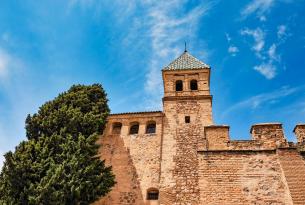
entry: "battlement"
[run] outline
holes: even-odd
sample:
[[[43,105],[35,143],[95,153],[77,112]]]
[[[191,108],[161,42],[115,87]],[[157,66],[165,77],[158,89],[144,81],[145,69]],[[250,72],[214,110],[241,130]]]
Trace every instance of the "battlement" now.
[[[298,143],[297,145],[291,142],[288,143],[284,135],[283,129],[281,123],[261,123],[251,126],[250,132],[252,136],[252,140],[231,140],[229,132],[230,127],[226,125],[216,125],[206,126],[204,132],[204,145],[199,147],[199,151],[205,151],[228,150],[246,150],[250,151],[269,150],[274,150],[280,148],[298,148],[301,152],[305,147],[305,124],[297,124],[293,131],[295,133]]]
[[[299,151],[304,152],[305,152],[305,124],[297,124],[294,129],[293,132],[295,133],[297,140],[298,147]]]

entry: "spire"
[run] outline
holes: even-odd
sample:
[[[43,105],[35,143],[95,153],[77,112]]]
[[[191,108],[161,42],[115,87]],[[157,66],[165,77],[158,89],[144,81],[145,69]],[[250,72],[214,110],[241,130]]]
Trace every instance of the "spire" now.
[[[184,52],[187,52],[187,48],[186,41],[185,42],[185,48]]]

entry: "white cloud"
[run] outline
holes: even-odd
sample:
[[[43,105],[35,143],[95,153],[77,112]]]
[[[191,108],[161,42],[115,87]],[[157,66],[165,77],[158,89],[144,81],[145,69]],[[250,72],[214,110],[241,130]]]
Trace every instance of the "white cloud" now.
[[[3,79],[7,77],[9,69],[9,66],[11,59],[10,55],[7,52],[0,48],[0,79]]]
[[[239,51],[239,49],[235,46],[231,46],[233,45],[229,46],[228,51],[232,56],[236,56],[236,55]]]
[[[267,18],[263,15],[268,12],[269,12],[273,5],[274,5],[275,1],[273,0],[254,0],[247,4],[246,6],[241,12],[242,17],[247,17],[250,15],[255,14],[259,17],[264,19],[265,21],[266,19]]]
[[[279,39],[280,38],[286,34],[286,29],[288,28],[284,25],[280,25],[276,28],[278,29],[277,34]]]
[[[277,28],[277,36],[280,42],[281,43],[285,42],[287,38],[291,36],[291,35],[292,34],[287,31],[288,29],[286,25],[279,25]]]
[[[269,48],[266,46],[265,37],[265,32],[259,27],[255,29],[250,29],[246,28],[241,31],[241,35],[245,35],[250,36],[254,39],[254,43],[251,46],[251,50],[253,50],[258,59],[261,61],[259,65],[254,66],[254,70],[258,71],[261,74],[267,79],[272,79],[276,76],[277,72],[277,66],[281,61],[281,55],[277,53],[277,49],[280,44],[279,42],[274,43],[273,42]]]
[[[276,52],[277,47],[276,44],[272,44],[269,49],[268,52],[269,58],[271,61],[275,61],[279,62],[280,61],[280,57]]]
[[[265,78],[269,79],[273,79],[275,77],[276,73],[276,68],[273,64],[269,63],[263,63],[257,66],[254,66],[254,70],[255,70],[262,74]]]
[[[227,115],[227,114],[240,109],[248,108],[252,109],[256,109],[261,106],[272,103],[277,102],[278,102],[283,98],[299,92],[304,91],[305,86],[303,84],[302,86],[296,87],[291,87],[285,86],[275,90],[275,91],[270,92],[266,93],[262,93],[249,98],[245,100],[239,102],[228,108],[223,114],[223,116]]]
[[[266,16],[277,3],[290,3],[295,2],[292,0],[253,0],[243,8],[241,12],[241,17],[244,19],[254,14],[255,14],[258,19],[263,22],[267,20],[267,16]]]
[[[215,3],[215,0],[212,4],[210,1],[199,4],[190,10],[187,10],[185,5],[188,1],[184,0],[152,1],[153,0],[115,0],[111,2],[114,15],[116,16],[117,23],[127,19],[130,20],[130,25],[126,36],[123,41],[124,46],[128,46],[135,41],[138,46],[151,46],[149,64],[147,68],[146,80],[144,87],[146,95],[148,107],[156,109],[156,101],[160,104],[157,108],[161,107],[160,100],[162,93],[162,78],[160,70],[176,57],[184,51],[184,41],[186,41],[188,49],[193,47],[191,46],[196,44],[197,49],[192,49],[192,53],[199,54],[204,54],[207,58],[207,51],[203,41],[197,38],[197,33],[198,25],[202,16],[204,16]],[[70,0],[69,9],[76,7],[88,8],[103,7],[103,1],[81,0]],[[136,8],[141,8],[142,15],[139,18],[135,12]],[[99,12],[103,11],[99,8]],[[203,56],[197,56],[200,58]]]
[[[150,29],[150,34],[152,49],[149,71],[146,76],[147,80],[146,79],[145,89],[147,93],[149,93],[149,100],[148,104],[155,104],[156,99],[160,99],[162,92],[162,81],[160,71],[169,61],[178,56],[183,50],[183,43],[186,39],[190,42],[194,42],[198,41],[196,34],[196,32],[200,18],[213,6],[209,3],[202,4],[189,11],[186,13],[183,12],[184,4],[184,0],[171,0],[160,3],[151,4],[148,10],[148,22]]]
[[[265,43],[265,33],[261,28],[251,29],[246,28],[241,31],[241,35],[247,35],[253,37],[254,41],[254,43],[252,47],[252,51],[253,49],[256,53],[257,57],[262,58],[263,58],[261,51],[263,50]]]
[[[229,54],[230,52],[231,56],[236,56],[236,55],[239,51],[238,47],[237,47],[231,43],[232,39],[230,35],[228,33],[224,34],[226,35],[226,38],[229,44],[228,51]]]

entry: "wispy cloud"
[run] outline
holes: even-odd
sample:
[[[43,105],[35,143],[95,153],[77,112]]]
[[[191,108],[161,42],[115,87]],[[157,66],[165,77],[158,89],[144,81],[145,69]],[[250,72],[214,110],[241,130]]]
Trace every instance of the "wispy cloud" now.
[[[262,63],[262,64],[255,66],[254,65],[254,70],[258,71],[260,73],[268,79],[273,79],[275,77],[276,73],[276,67],[271,63]]]
[[[4,50],[0,48],[0,80],[1,80],[5,79],[8,75],[9,71],[9,66],[11,62],[11,56]]]
[[[149,99],[148,105],[155,106],[155,102],[160,103],[159,99],[161,98],[162,90],[162,81],[160,73],[160,69],[172,59],[182,52],[183,45],[183,41],[187,40],[190,42],[198,42],[196,34],[200,18],[207,13],[212,6],[212,3],[205,3],[198,6],[187,12],[183,12],[184,5],[185,1],[179,0],[171,0],[169,1],[165,1],[161,3],[153,4],[148,10],[151,42],[152,50],[149,71],[146,76],[147,80],[146,79],[145,90],[149,95]]]
[[[292,0],[253,0],[245,6],[241,11],[241,17],[244,19],[252,15],[256,15],[256,16],[259,20],[263,22],[267,20],[267,14],[269,14],[274,6],[278,3],[280,2],[283,3],[291,3],[294,1]]]
[[[278,55],[276,51],[277,47],[276,44],[273,43],[268,50],[268,54],[270,61],[275,61],[279,62],[280,60],[280,55]]]
[[[270,10],[274,5],[275,1],[273,0],[253,0],[248,4],[247,4],[241,12],[242,17],[245,18],[253,14],[255,14],[263,21],[267,20],[265,19],[267,18],[263,15],[266,13],[270,11]]]
[[[231,46],[233,45],[229,46],[228,51],[232,56],[236,56],[236,55],[239,51],[239,49],[235,46]]]
[[[297,93],[305,90],[305,86],[303,84],[302,86],[294,87],[285,86],[271,92],[259,94],[237,103],[230,107],[223,113],[223,117],[230,113],[234,111],[237,111],[241,109],[255,109],[261,106],[263,106],[267,104],[272,103],[286,97]]]
[[[242,36],[251,36],[254,40],[254,42],[251,47],[251,50],[253,50],[256,56],[260,62],[260,64],[253,67],[253,69],[257,71],[261,74],[267,79],[272,79],[276,76],[277,72],[277,66],[281,61],[281,55],[277,53],[277,47],[284,41],[281,41],[283,38],[278,39],[278,42],[274,43],[273,42],[269,48],[268,48],[265,41],[266,33],[265,31],[258,27],[259,28],[253,29],[246,28],[240,31]],[[277,33],[282,33],[276,35],[285,35],[283,30],[286,30],[283,28],[279,28]]]
[[[258,27],[259,28],[253,29],[246,28],[241,31],[241,35],[247,35],[253,37],[254,41],[254,43],[252,47],[252,50],[254,50],[258,58],[263,58],[261,51],[263,50],[265,43],[265,33],[262,29]]]
[[[232,45],[232,41],[231,43],[232,39],[228,33],[226,33],[226,38],[228,42],[229,46],[228,49],[228,53],[232,55],[230,56],[236,56],[236,55],[239,51],[238,47],[236,47],[233,43]]]

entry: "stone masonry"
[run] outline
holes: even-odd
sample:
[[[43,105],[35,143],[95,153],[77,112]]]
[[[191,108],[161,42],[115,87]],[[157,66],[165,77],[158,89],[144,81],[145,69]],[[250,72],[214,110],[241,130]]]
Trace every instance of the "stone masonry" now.
[[[212,117],[212,97],[210,93],[210,67],[185,51],[183,54],[162,70],[164,90],[163,105],[163,111],[138,112],[113,114],[109,116],[106,128],[98,143],[101,144],[100,155],[107,165],[111,165],[116,178],[117,183],[110,193],[95,203],[95,205],[189,205],[238,205],[251,204],[264,205],[305,204],[305,124],[297,124],[294,130],[298,143],[287,142],[282,127],[281,123],[263,123],[253,125],[250,130],[252,140],[231,140],[229,133],[230,127],[225,125],[214,125]]]

